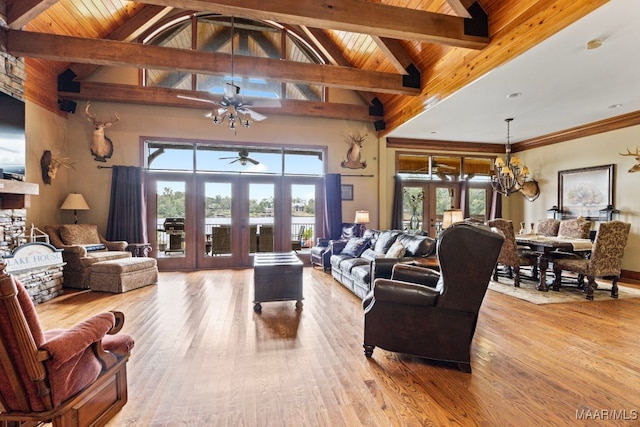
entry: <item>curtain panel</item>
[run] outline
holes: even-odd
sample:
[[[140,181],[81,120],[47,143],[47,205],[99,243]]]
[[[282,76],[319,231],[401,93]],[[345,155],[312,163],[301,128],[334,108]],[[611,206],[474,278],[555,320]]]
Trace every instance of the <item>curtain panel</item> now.
[[[143,168],[131,166],[113,166],[109,215],[106,236],[107,240],[124,240],[130,243],[148,243],[146,213],[145,186],[145,172]]]

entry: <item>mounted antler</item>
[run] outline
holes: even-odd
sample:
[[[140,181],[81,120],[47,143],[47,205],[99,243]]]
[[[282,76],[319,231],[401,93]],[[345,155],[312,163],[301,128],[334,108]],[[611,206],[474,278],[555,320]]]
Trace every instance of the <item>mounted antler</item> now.
[[[119,117],[117,113],[113,113],[115,118],[110,121],[100,121],[96,119],[96,117],[89,112],[90,102],[87,102],[85,109],[85,113],[88,121],[92,122],[94,128],[92,141],[91,144],[91,152],[94,156],[94,160],[104,162],[113,155],[113,143],[104,133],[104,129],[109,127],[118,121],[119,121]]]
[[[628,171],[630,173],[636,172],[640,171],[640,150],[637,146],[636,149],[635,153],[633,153],[627,148],[628,153],[624,154],[625,153],[618,153],[622,156],[629,156],[634,157],[637,163],[631,167]]]
[[[51,184],[52,180],[55,179],[58,170],[60,166],[67,168],[75,169],[73,161],[72,163],[69,157],[59,158],[52,155],[51,151],[45,150],[41,158],[41,169],[43,182],[46,184]]]

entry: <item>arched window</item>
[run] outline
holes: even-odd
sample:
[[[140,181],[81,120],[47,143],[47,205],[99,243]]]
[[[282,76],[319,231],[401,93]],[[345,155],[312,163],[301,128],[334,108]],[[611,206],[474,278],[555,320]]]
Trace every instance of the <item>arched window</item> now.
[[[190,14],[175,18],[154,30],[145,39],[143,43],[165,47],[231,54],[233,45],[233,56],[248,56],[260,58],[281,59],[289,61],[324,64],[321,55],[300,37],[286,28],[275,23],[211,14]],[[180,70],[178,63],[175,70],[144,69],[142,84],[146,86],[203,91],[222,94],[226,83],[231,81],[232,64],[230,60],[228,75],[214,75],[194,74]],[[324,87],[319,85],[296,83],[288,83],[265,79],[260,76],[243,77],[233,74],[234,84],[241,87],[243,96],[318,101],[324,101]]]

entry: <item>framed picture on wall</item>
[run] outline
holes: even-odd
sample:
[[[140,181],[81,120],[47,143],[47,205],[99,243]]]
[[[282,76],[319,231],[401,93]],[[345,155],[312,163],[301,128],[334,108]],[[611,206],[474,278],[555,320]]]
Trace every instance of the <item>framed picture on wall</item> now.
[[[565,218],[574,218],[581,216],[589,220],[599,220],[599,211],[613,204],[613,196],[614,164],[560,171],[558,173],[558,205]]]
[[[341,199],[344,200],[353,200],[353,185],[349,184],[342,184],[341,187]]]

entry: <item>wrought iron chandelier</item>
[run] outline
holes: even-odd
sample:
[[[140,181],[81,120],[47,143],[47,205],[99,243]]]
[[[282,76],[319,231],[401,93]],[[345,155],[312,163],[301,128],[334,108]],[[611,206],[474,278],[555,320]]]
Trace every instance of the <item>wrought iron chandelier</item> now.
[[[518,157],[511,156],[510,133],[510,124],[513,118],[505,119],[507,126],[507,131],[506,154],[504,159],[500,157],[496,158],[495,163],[495,172],[491,179],[491,183],[493,190],[507,196],[520,190],[524,184],[529,173],[528,169]]]

